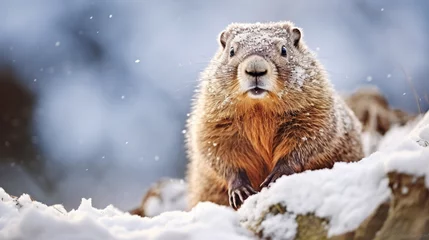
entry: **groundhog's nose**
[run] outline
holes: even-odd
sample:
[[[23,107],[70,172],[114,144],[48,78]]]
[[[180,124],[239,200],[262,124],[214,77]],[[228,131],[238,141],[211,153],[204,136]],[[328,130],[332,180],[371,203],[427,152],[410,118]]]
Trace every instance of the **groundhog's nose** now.
[[[267,72],[267,70],[261,71],[253,71],[255,70],[251,71],[245,70],[246,74],[247,74],[253,77],[259,77],[265,75]]]
[[[245,64],[245,73],[253,77],[260,77],[266,75],[268,71],[268,67],[265,59],[260,56],[255,55],[250,57],[249,57],[248,61]]]

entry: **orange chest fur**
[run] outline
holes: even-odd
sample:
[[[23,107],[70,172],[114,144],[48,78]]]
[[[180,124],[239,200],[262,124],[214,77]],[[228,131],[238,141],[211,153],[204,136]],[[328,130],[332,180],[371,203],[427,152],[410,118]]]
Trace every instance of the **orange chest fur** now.
[[[242,136],[245,137],[253,148],[256,154],[260,155],[261,159],[262,157],[264,161],[268,166],[272,163],[273,151],[273,142],[276,131],[277,125],[276,127],[272,120],[266,119],[265,120],[261,117],[256,117],[247,119],[240,124],[242,125],[241,132]]]
[[[275,152],[274,139],[278,129],[278,122],[273,118],[261,116],[249,116],[237,122],[237,128],[239,129],[239,133],[248,143],[250,149],[243,149],[243,151],[250,151],[246,155],[251,156],[251,159],[245,159],[245,163],[241,164],[246,171],[253,187],[259,186],[259,185],[274,167],[274,158]]]

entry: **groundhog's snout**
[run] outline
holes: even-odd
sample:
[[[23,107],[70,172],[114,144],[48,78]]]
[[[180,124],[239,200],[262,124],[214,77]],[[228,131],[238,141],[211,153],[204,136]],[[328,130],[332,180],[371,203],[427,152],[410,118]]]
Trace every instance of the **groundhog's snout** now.
[[[263,76],[268,73],[267,72],[268,70],[266,62],[263,58],[258,57],[258,58],[253,60],[246,64],[245,73],[251,76],[252,77],[259,77]]]
[[[261,98],[265,96],[268,91],[272,91],[273,87],[272,78],[272,71],[270,63],[266,59],[261,56],[257,55],[253,55],[246,58],[239,66],[239,78],[241,90],[245,93],[248,93],[248,96],[254,98]]]

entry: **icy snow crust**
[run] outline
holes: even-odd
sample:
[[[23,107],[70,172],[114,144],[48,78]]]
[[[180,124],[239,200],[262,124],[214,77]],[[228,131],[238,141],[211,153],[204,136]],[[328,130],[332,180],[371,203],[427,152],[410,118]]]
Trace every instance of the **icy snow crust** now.
[[[209,203],[200,203],[190,212],[175,211],[163,213],[155,218],[143,218],[125,213],[111,206],[104,209],[93,209],[90,200],[83,199],[79,209],[68,212],[60,205],[48,206],[31,200],[26,194],[17,199],[12,198],[0,187],[0,239],[56,239],[60,240],[69,239],[225,239],[255,239],[254,235],[241,226],[264,232],[264,236],[274,239],[294,239],[297,230],[296,215],[312,213],[328,221],[327,229],[330,236],[345,233],[356,228],[382,203],[388,200],[390,193],[386,173],[393,171],[419,176],[429,176],[429,112],[406,137],[399,138],[395,134],[396,142],[394,148],[384,148],[359,162],[355,163],[337,163],[332,170],[309,171],[281,178],[268,189],[264,189],[258,194],[250,197],[237,212],[229,208]],[[264,221],[260,221],[270,206],[280,203],[287,208],[287,213],[282,215],[267,214]],[[426,186],[429,187],[429,178],[426,177]]]

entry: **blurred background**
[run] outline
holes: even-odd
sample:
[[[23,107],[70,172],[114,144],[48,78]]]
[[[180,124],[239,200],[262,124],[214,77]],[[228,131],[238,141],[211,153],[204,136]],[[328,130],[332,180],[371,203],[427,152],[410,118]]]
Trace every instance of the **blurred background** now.
[[[304,39],[325,66],[338,91],[349,92],[368,84],[378,85],[393,106],[414,114],[429,108],[429,2],[424,0],[417,1],[383,0],[270,1],[255,0],[251,1],[145,0],[110,0],[100,1],[84,0],[62,1],[0,0],[0,186],[13,195],[29,194],[34,198],[47,204],[62,203],[67,209],[76,208],[82,198],[92,198],[94,207],[103,207],[112,204],[126,211],[138,205],[145,191],[151,183],[162,177],[183,177],[186,165],[183,131],[198,76],[218,48],[216,37],[230,22],[256,22],[291,20],[304,29]]]

